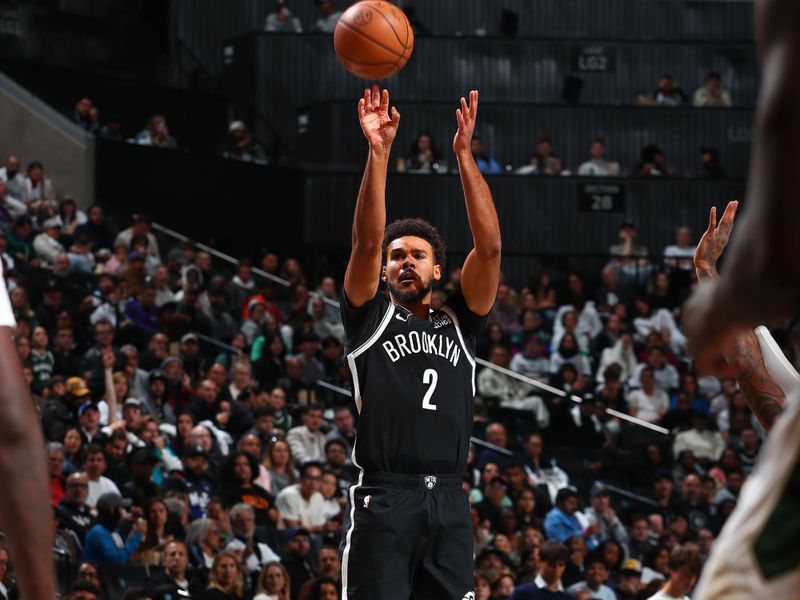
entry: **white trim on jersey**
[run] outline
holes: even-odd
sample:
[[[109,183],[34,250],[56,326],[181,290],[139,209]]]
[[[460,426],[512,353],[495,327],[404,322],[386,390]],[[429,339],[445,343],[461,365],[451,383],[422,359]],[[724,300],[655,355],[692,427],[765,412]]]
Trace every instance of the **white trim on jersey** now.
[[[800,392],[800,375],[789,362],[767,328],[763,326],[760,326],[755,329],[755,333],[760,345],[765,365],[768,372],[785,394],[787,398],[797,396]]]
[[[465,343],[462,335],[458,319],[453,311],[448,306],[442,306],[441,311],[448,315],[452,320],[459,340],[465,355],[472,367],[472,372],[471,379],[473,396],[475,396],[476,392],[475,376],[476,364],[474,359],[471,354],[469,349]]]
[[[342,586],[342,600],[348,600],[348,575],[349,557],[351,546],[351,539],[355,526],[355,490],[362,485],[364,472],[361,468],[357,483],[350,487],[349,496],[351,506],[350,511],[350,520],[351,522],[345,537],[345,547],[342,556],[342,574],[341,578]],[[352,453],[354,465],[355,463],[355,446]]]
[[[362,400],[355,359],[371,347],[380,337],[390,322],[395,310],[394,304],[390,303],[386,313],[375,332],[360,346],[352,352],[347,355],[347,358],[353,381],[353,395],[357,410],[360,414],[362,406]]]

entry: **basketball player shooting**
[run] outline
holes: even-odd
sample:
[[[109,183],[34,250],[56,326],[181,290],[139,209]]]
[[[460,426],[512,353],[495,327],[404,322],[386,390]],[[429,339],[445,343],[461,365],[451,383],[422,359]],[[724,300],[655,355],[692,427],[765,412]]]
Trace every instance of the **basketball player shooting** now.
[[[26,600],[53,600],[56,596],[55,575],[52,558],[52,509],[50,505],[44,456],[44,442],[36,412],[25,383],[12,334],[16,325],[0,263],[0,483],[0,525],[14,562],[20,589],[20,597]]]
[[[386,227],[385,186],[390,151],[401,116],[389,103],[388,91],[373,87],[358,103],[359,122],[370,149],[355,211],[351,255],[345,277],[342,312],[347,338],[346,353],[354,384],[354,397],[360,417],[352,461],[361,469],[358,481],[350,490],[343,545],[342,578],[344,600],[473,600],[472,567],[473,544],[468,500],[462,486],[472,424],[475,368],[474,353],[477,336],[494,301],[499,279],[501,243],[499,224],[491,193],[469,150],[478,110],[478,91],[472,91],[456,112],[458,129],[452,142],[458,163],[474,245],[462,268],[461,289],[450,296],[440,311],[430,309],[432,285],[441,278],[445,252],[443,239],[433,226],[420,218],[398,220]],[[381,291],[381,281],[387,285],[388,297]]]

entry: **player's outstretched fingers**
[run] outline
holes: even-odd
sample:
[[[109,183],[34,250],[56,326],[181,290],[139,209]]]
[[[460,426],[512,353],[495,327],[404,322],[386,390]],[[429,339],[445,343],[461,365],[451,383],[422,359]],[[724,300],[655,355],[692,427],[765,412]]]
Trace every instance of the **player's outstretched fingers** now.
[[[389,108],[389,93],[387,89],[383,89],[381,95],[381,99],[380,108],[382,112],[388,112]]]
[[[461,96],[460,104],[461,102],[461,112],[464,123],[468,125],[470,118],[470,114],[468,106],[465,98]]]
[[[363,118],[366,114],[366,103],[364,98],[361,98],[358,102],[357,107],[357,111],[359,118]]]
[[[478,91],[473,89],[470,93],[470,115],[472,120],[474,121],[476,117],[477,113],[478,101]]]
[[[372,96],[372,109],[377,110],[380,108],[381,96],[380,90],[378,85],[374,83],[373,87],[372,92],[371,98]]]
[[[396,107],[393,106],[391,110],[392,110],[392,124],[395,129],[398,125],[401,117],[399,111],[397,111]]]

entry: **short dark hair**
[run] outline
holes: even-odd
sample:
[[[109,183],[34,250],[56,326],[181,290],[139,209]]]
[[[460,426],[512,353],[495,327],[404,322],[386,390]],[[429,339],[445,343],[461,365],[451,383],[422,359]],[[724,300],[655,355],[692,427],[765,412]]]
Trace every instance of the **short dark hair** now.
[[[444,239],[436,228],[429,222],[421,218],[405,218],[394,221],[387,226],[384,233],[383,246],[383,262],[386,263],[386,258],[388,246],[391,242],[399,238],[407,236],[414,236],[425,240],[431,245],[434,255],[434,264],[444,265],[446,257],[446,249]]]
[[[347,450],[347,446],[341,439],[335,438],[334,439],[328,440],[325,445],[324,449],[326,454],[331,446],[337,445],[346,451]]]
[[[552,540],[548,540],[542,544],[540,551],[540,558],[542,562],[551,562],[562,561],[566,563],[569,557],[569,550],[565,545]]]
[[[100,595],[100,592],[96,586],[89,582],[84,580],[78,580],[70,586],[67,596],[77,592],[87,592],[95,594],[99,599]]]
[[[558,505],[570,498],[573,497],[577,498],[578,496],[577,492],[573,489],[566,487],[558,491],[556,498],[556,504]]]
[[[702,569],[702,560],[697,549],[686,546],[677,546],[670,553],[668,565],[670,571],[675,571],[688,566],[692,575],[699,575]]]
[[[300,469],[300,477],[304,476],[308,470],[312,468],[316,468],[320,470],[320,472],[324,472],[324,465],[317,461],[308,461],[303,463]]]

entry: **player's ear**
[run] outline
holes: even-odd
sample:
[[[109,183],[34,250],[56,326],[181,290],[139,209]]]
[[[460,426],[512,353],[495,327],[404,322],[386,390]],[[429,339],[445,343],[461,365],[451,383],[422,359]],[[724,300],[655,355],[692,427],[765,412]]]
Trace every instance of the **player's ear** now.
[[[437,281],[441,279],[441,267],[439,264],[435,264],[433,268],[433,279]]]
[[[385,283],[387,280],[386,268],[385,265],[381,267],[381,280]]]

